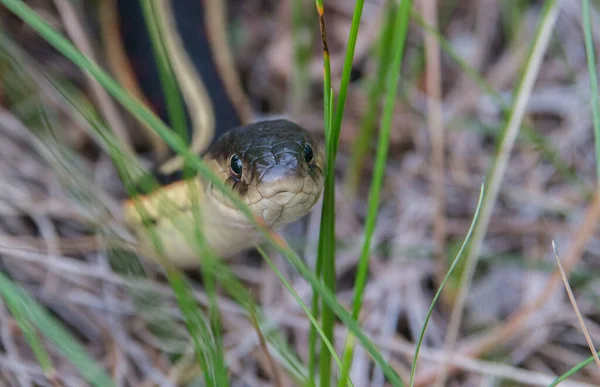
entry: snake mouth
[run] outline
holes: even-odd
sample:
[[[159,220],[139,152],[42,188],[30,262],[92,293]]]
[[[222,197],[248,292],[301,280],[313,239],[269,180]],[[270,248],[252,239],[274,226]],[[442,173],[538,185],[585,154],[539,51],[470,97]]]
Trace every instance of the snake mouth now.
[[[320,191],[320,180],[316,180],[310,175],[305,171],[298,171],[290,172],[288,176],[284,177],[280,175],[278,181],[264,184],[264,181],[256,187],[256,191],[260,196],[255,199],[251,205],[256,213],[260,216],[270,225],[276,228],[280,226],[291,222],[307,214],[318,199]]]
[[[281,194],[290,193],[297,193],[303,190],[304,184],[304,180],[307,174],[305,165],[295,165],[291,166],[278,164],[271,167],[267,168],[261,173],[257,183],[257,190],[263,198],[272,198],[277,195],[282,196]]]

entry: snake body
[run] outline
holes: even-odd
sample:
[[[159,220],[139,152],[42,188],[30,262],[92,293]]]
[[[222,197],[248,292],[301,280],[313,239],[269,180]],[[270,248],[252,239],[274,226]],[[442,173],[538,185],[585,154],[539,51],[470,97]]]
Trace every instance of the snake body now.
[[[168,0],[157,3],[159,24],[163,27],[166,46],[185,100],[190,122],[191,151],[203,154],[203,159],[221,181],[249,207],[254,216],[262,218],[270,227],[277,229],[298,219],[310,211],[317,201],[323,188],[325,163],[322,145],[307,130],[288,120],[274,120],[249,123],[249,109],[227,47],[224,4],[217,0]],[[153,193],[125,201],[123,205],[124,222],[134,235],[140,253],[156,261],[186,268],[197,267],[201,261],[197,244],[199,228],[208,248],[218,256],[226,258],[260,243],[262,234],[246,216],[212,183],[198,176],[186,181],[177,181],[178,170],[164,165],[158,168],[157,178],[163,185]],[[152,48],[139,2],[124,0],[112,0],[106,3],[107,34],[115,29],[109,23],[118,20],[121,39],[106,35],[107,46],[112,47],[110,58],[127,58],[133,72],[115,71],[121,82],[136,89],[136,95],[144,95],[161,118],[168,119],[165,100],[160,85]],[[211,144],[204,152],[193,144]],[[115,69],[124,68],[115,62]]]
[[[273,120],[259,122],[237,127],[226,132],[210,147],[204,156],[204,160],[221,180],[228,187],[248,206],[254,215],[260,217],[271,227],[276,229],[295,221],[309,212],[318,200],[323,188],[325,161],[322,146],[309,131],[288,120]],[[184,181],[173,183],[162,188],[158,192],[136,199],[144,208],[149,218],[145,226],[140,212],[134,200],[127,200],[124,205],[125,222],[136,236],[141,252],[151,259],[161,260],[146,227],[150,227],[159,240],[165,259],[175,266],[189,268],[198,266],[201,262],[194,244],[194,222],[200,219],[201,231],[208,246],[217,256],[228,257],[261,242],[261,234],[240,210],[232,204],[219,188],[197,176],[190,184]],[[197,206],[193,205],[192,198],[197,199]],[[194,213],[194,209],[198,209],[197,217]],[[175,207],[167,206],[171,202]]]

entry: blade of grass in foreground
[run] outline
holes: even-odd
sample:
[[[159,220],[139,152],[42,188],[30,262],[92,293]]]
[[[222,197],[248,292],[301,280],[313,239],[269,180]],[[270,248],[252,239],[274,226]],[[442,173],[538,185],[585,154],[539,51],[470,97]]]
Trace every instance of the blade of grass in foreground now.
[[[318,14],[322,43],[324,76],[323,80],[324,112],[324,124],[326,151],[326,159],[325,178],[322,207],[322,214],[320,226],[316,267],[316,274],[319,278],[322,274],[324,284],[330,291],[335,292],[335,213],[334,170],[335,160],[333,142],[333,114],[332,107],[334,98],[331,83],[330,55],[327,43],[327,37],[323,0],[316,0],[316,6]],[[334,318],[331,309],[323,302],[322,309],[322,329],[329,342],[334,343]],[[328,352],[322,351],[319,361],[319,372],[322,387],[329,386],[331,377],[331,356]],[[311,351],[309,362],[310,380],[314,380],[314,364],[316,360],[316,351]],[[314,350],[316,337],[313,329],[309,335],[311,342],[308,347]],[[317,315],[317,311],[314,307],[312,312]],[[314,302],[313,306],[317,306],[318,302]]]
[[[472,222],[464,241],[454,260],[448,270],[432,300],[416,345],[411,369],[410,382],[410,387],[414,387],[414,377],[415,375],[419,352],[425,332],[435,304],[441,293],[452,272],[458,263],[463,254],[464,251],[469,242],[478,219],[484,195],[485,185],[484,182],[481,187],[479,199]]]
[[[305,313],[308,319],[310,320],[324,342],[326,347],[328,348],[337,364],[341,369],[341,362],[339,358],[336,354],[335,350],[325,335],[323,331],[319,328],[318,323],[306,305],[290,283],[286,279],[273,262],[268,255],[262,248],[258,247],[257,249],[266,262],[273,271],[278,277],[282,283],[298,303]],[[313,383],[315,382],[309,381]]]
[[[592,112],[594,131],[596,156],[598,185],[600,186],[600,105],[598,89],[598,84],[595,60],[594,44],[592,35],[592,31],[590,19],[590,4],[589,0],[582,0],[582,10],[583,28],[587,61],[591,92],[591,98]]]
[[[559,384],[583,369],[584,368],[594,362],[594,356],[590,356],[585,360],[579,363],[569,370],[562,375],[556,378],[548,387],[555,387],[559,385]],[[600,350],[596,355],[600,356]]]
[[[4,297],[4,300],[10,312],[16,320],[21,332],[25,338],[44,374],[51,382],[56,376],[56,371],[52,363],[50,356],[32,324],[27,319],[25,315],[21,310],[21,305],[14,303],[15,299],[11,297]]]
[[[94,386],[113,386],[111,379],[97,363],[89,357],[86,351],[68,332],[61,324],[52,317],[34,300],[20,287],[14,284],[4,273],[0,272],[0,294],[6,301],[10,305],[18,306],[21,316],[25,318],[49,339],[52,341],[62,355],[75,365],[86,380]]]
[[[367,106],[364,114],[361,120],[359,133],[356,139],[353,143],[349,162],[345,172],[345,200],[353,201],[356,195],[360,180],[362,168],[368,152],[371,148],[371,140],[374,136],[377,113],[379,110],[379,103],[385,91],[385,77],[388,72],[389,64],[391,60],[391,51],[386,48],[391,46],[393,41],[393,23],[397,10],[396,0],[387,0],[382,16],[384,20],[384,25],[381,29],[376,48],[377,70],[373,76],[373,79],[368,79],[368,88]]]
[[[324,302],[359,340],[367,351],[381,368],[388,379],[395,385],[402,385],[399,377],[395,371],[383,357],[372,341],[365,334],[357,323],[337,300],[334,293],[320,282],[317,277],[308,268],[297,254],[289,248],[288,244],[279,234],[275,233],[262,221],[254,217],[247,206],[226,187],[211,169],[196,155],[189,151],[182,140],[148,109],[126,92],[105,72],[96,64],[85,57],[65,38],[20,0],[0,0],[2,3],[49,42],[55,48],[82,69],[93,75],[109,92],[116,99],[130,112],[138,119],[153,130],[176,152],[183,156],[187,162],[226,196],[258,229],[275,248],[281,253],[321,296]]]
[[[335,291],[335,174],[335,163],[345,103],[352,67],[353,59],[363,6],[365,0],[356,0],[347,46],[337,104],[334,113],[332,109],[333,101],[333,93],[331,87],[329,53],[327,44],[326,29],[323,4],[323,0],[316,0],[316,6],[318,12],[322,37],[324,68],[324,100],[326,143],[326,156],[327,162],[321,227],[319,241],[318,267],[322,267],[324,282],[331,291]],[[323,353],[320,360],[320,372],[321,386],[329,386],[331,382],[331,357],[329,353]],[[334,320],[332,311],[325,305],[323,305],[322,323],[324,331],[332,343],[334,339],[333,332]]]
[[[369,194],[367,218],[365,222],[365,235],[358,266],[354,288],[354,296],[352,308],[352,317],[357,320],[362,306],[363,293],[366,286],[372,238],[378,214],[380,195],[384,177],[389,146],[389,137],[391,130],[393,114],[403,58],[412,4],[412,0],[403,0],[400,5],[394,23],[393,34],[395,38],[394,45],[389,48],[392,52],[391,61],[386,78],[387,90],[384,109],[382,117],[374,173]],[[339,382],[339,387],[346,386],[354,351],[354,341],[349,337],[344,352],[342,373]]]
[[[219,355],[221,355],[209,324],[201,314],[200,314],[192,295],[191,290],[179,272],[167,268],[167,276],[175,294],[179,305],[185,317],[185,322],[196,349],[196,354],[202,369],[206,385],[211,386],[228,386],[227,372]]]

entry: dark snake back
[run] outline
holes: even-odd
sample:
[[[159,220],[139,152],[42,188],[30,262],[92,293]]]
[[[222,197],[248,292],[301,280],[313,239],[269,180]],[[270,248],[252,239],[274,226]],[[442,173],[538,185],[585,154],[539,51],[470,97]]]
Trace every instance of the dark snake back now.
[[[178,32],[195,70],[203,82],[213,105],[215,120],[215,133],[211,141],[211,145],[224,133],[230,129],[241,125],[242,121],[238,112],[226,91],[225,86],[219,74],[208,38],[205,20],[206,15],[203,0],[176,0],[171,2]],[[158,69],[154,56],[152,45],[140,5],[138,1],[130,0],[117,0],[117,8],[123,45],[131,63],[138,85],[152,106],[153,110],[165,123],[169,124],[166,102],[159,79]],[[181,179],[181,172],[166,175],[154,170],[155,177],[163,184],[168,184]],[[187,127],[191,129],[191,122],[189,112],[186,106]],[[192,135],[189,131],[188,138]]]

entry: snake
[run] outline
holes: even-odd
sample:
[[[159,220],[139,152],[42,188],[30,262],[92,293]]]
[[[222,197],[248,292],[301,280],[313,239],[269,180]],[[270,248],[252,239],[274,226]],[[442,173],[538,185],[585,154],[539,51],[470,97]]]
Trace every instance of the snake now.
[[[257,122],[233,128],[220,136],[204,155],[203,159],[220,180],[249,208],[253,215],[262,219],[271,229],[278,229],[306,215],[318,201],[324,185],[325,158],[322,145],[309,131],[286,119],[277,119]],[[197,199],[201,213],[199,226],[209,249],[219,257],[229,257],[260,243],[263,235],[251,220],[211,181],[198,176],[194,178],[191,185],[183,181],[172,183],[149,195],[128,200],[124,204],[124,219],[127,226],[134,232],[141,252],[146,256],[157,261],[162,258],[177,267],[192,268],[200,264],[197,251],[190,238],[194,238],[193,226],[197,219],[194,215],[192,199]],[[164,252],[163,257],[157,255],[151,235],[156,235]],[[175,204],[175,211],[161,211],[161,205],[166,199]],[[146,220],[138,208],[140,204],[147,210]],[[150,227],[154,232],[150,233],[144,227]]]
[[[199,151],[198,146],[208,143],[208,135],[212,135],[212,141],[201,154],[202,159],[224,186],[246,205],[254,217],[261,219],[270,229],[277,230],[303,217],[313,209],[323,191],[325,163],[324,146],[314,134],[289,119],[270,119],[248,122],[249,108],[245,105],[232,63],[225,49],[222,2],[215,0],[180,0],[156,3],[162,7],[159,13],[170,45],[167,49],[174,62],[173,67],[183,91],[196,140],[192,141],[191,150]],[[124,224],[134,236],[138,252],[155,261],[187,269],[201,265],[195,231],[199,229],[208,249],[219,258],[231,257],[264,241],[263,234],[252,220],[244,213],[210,180],[198,175],[188,179],[172,179],[163,173],[156,173],[163,185],[156,191],[125,200],[122,206]],[[134,88],[132,92],[142,98],[147,96],[162,119],[166,117],[165,104],[159,104],[161,91],[156,85],[156,69],[152,68],[152,53],[138,3],[125,0],[110,0],[103,4],[107,21],[121,20],[119,28],[107,23],[106,34],[121,30],[122,36],[105,35],[110,58],[118,62],[115,73],[122,83]],[[179,165],[171,158],[158,172],[173,171],[173,165]]]

